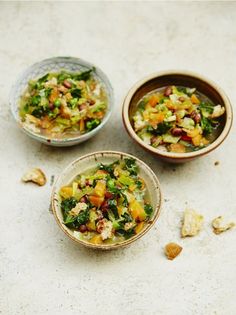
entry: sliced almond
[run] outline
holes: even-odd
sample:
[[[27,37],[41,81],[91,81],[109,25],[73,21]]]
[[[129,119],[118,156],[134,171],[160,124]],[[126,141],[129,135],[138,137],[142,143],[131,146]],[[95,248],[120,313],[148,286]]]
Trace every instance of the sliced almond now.
[[[183,237],[190,236],[194,236],[198,234],[202,227],[203,221],[203,216],[190,209],[186,209],[184,215],[184,219],[182,228],[181,232],[181,236]]]
[[[227,223],[229,224],[224,224],[223,222],[223,218],[224,217],[220,216],[216,218],[212,221],[213,232],[216,234],[219,234],[228,230],[234,227],[235,225],[235,223],[233,222]]]
[[[27,182],[33,182],[40,186],[41,186],[45,185],[46,181],[46,177],[44,173],[43,173],[41,169],[36,168],[29,170],[27,173],[26,172],[22,178],[22,181]]]
[[[181,252],[182,251],[182,247],[179,245],[175,243],[168,243],[165,247],[165,254],[167,258],[167,259],[172,260],[176,258]]]

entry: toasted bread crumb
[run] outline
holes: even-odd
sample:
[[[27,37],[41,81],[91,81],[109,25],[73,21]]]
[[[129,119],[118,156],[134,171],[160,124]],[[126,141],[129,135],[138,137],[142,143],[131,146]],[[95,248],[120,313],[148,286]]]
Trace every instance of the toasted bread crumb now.
[[[203,216],[190,209],[186,209],[184,214],[184,218],[183,225],[181,231],[181,236],[183,237],[190,236],[194,236],[198,234],[202,227],[203,221]]]
[[[40,186],[41,186],[45,185],[46,181],[46,177],[42,170],[37,168],[36,168],[29,170],[27,173],[26,172],[22,178],[22,181],[27,182],[32,182]]]
[[[218,235],[218,234],[222,234],[221,233],[226,231],[234,227],[235,225],[234,221],[227,224],[222,224],[223,222],[223,218],[224,217],[220,216],[216,218],[212,221],[213,232]]]
[[[219,161],[215,161],[214,165],[217,166],[221,163]]]
[[[176,258],[181,252],[182,251],[182,247],[179,245],[175,243],[168,243],[165,247],[164,252],[165,250],[165,254],[167,258],[167,259],[172,260]]]

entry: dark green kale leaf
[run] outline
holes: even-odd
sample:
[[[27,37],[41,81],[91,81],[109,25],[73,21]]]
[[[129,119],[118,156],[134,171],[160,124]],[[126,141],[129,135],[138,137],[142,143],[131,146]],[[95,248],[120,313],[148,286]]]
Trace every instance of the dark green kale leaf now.
[[[34,95],[31,99],[31,104],[34,106],[40,105],[39,104],[41,100],[41,96],[39,95]]]
[[[76,216],[76,220],[75,225],[78,227],[82,225],[87,223],[89,220],[89,210],[87,209],[82,211],[81,211],[77,217]]]
[[[141,189],[142,187],[142,182],[139,180],[138,179],[135,183],[137,187],[137,189]]]
[[[206,135],[210,134],[212,132],[213,128],[211,121],[211,120],[203,116],[201,119],[201,122],[200,122],[202,130],[203,130],[203,134]]]
[[[81,98],[81,92],[82,94],[81,89],[77,88],[74,88],[70,90],[70,92],[73,98]]]
[[[124,159],[125,163],[125,167],[130,173],[130,175],[132,175],[136,176],[138,172],[138,167],[135,160],[131,158],[128,158]]]
[[[92,69],[82,72],[78,74],[76,74],[72,77],[76,80],[82,80],[87,81],[89,78],[90,80],[91,74],[94,70],[95,72],[95,67],[92,68]]]
[[[153,208],[150,204],[146,204],[144,207],[144,209],[148,217],[150,218],[153,212]]]
[[[108,201],[109,209],[113,212],[115,219],[119,219],[119,216],[117,206],[117,201],[114,199],[109,199]]]
[[[172,128],[172,124],[169,122],[163,122],[158,124],[156,129],[152,128],[154,127],[148,126],[147,131],[153,134],[154,135],[160,135],[165,134],[168,130]]]
[[[73,197],[65,199],[61,202],[61,208],[64,214],[65,213],[67,214],[70,210],[76,206],[77,202],[77,200]]]

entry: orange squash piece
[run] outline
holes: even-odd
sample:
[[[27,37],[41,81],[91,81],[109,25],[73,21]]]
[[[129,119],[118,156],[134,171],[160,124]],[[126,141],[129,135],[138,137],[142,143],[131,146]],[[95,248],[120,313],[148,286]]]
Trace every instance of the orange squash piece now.
[[[101,235],[96,235],[91,238],[93,239],[90,239],[90,242],[94,244],[102,244],[103,242]]]
[[[194,104],[199,104],[200,102],[200,101],[196,95],[194,94],[192,94],[190,100],[191,98],[191,102]]]
[[[170,150],[171,152],[180,153],[185,153],[186,151],[185,146],[183,144],[177,143],[175,144],[171,144],[170,146]]]
[[[144,226],[144,222],[143,221],[139,223],[135,228],[135,233],[138,234],[141,232]]]
[[[137,200],[132,201],[129,205],[129,209],[134,220],[135,219],[137,221],[144,221],[146,218],[146,213],[144,209],[141,205]]]
[[[72,187],[66,186],[65,186],[61,188],[60,191],[60,195],[64,198],[66,199],[69,198],[73,196],[73,191]]]
[[[94,205],[96,207],[100,207],[102,204],[104,200],[104,197],[101,197],[92,195],[88,197],[90,198],[89,199],[92,205]]]
[[[98,196],[99,197],[104,197],[106,189],[106,182],[104,180],[100,180],[98,181],[97,182],[97,183],[94,189],[94,195]]]
[[[159,97],[155,94],[150,97],[152,98],[150,98],[148,103],[153,107],[155,107],[158,102],[159,104]]]

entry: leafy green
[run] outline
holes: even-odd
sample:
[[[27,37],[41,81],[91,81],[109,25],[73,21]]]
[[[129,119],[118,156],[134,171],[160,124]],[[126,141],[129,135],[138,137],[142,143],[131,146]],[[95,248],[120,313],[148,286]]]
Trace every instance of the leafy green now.
[[[77,200],[73,197],[65,199],[61,202],[61,208],[64,213],[68,213],[70,210],[76,206]]]
[[[146,102],[143,100],[139,102],[138,108],[140,111],[144,111],[145,109]]]
[[[126,158],[125,160],[124,158],[125,163],[125,167],[130,173],[130,175],[134,175],[136,176],[138,172],[138,166],[136,165],[136,161],[134,159],[130,158]]]
[[[101,121],[97,119],[92,119],[94,120],[87,121],[86,126],[88,131],[89,129],[89,131],[97,127],[101,122]]]
[[[71,107],[73,109],[77,106],[78,102],[78,98],[76,97],[74,98],[72,98],[69,103],[69,105],[68,103],[69,107]]]
[[[213,128],[213,127],[211,123],[210,119],[207,118],[203,116],[201,119],[201,122],[200,122],[202,130],[203,130],[203,134],[206,135],[210,134],[212,132]]]
[[[52,89],[53,88],[49,88],[45,89],[44,93],[46,98],[48,98],[50,96]]]
[[[92,68],[92,69],[82,72],[78,74],[76,74],[72,77],[76,80],[82,80],[87,81],[89,78],[90,80],[91,72],[95,71],[95,67]]]
[[[37,83],[41,84],[40,85],[46,81],[47,81],[48,77],[49,77],[49,73],[46,74],[37,80]]]
[[[41,100],[41,96],[39,95],[34,95],[31,99],[31,103],[33,106],[37,106],[40,102]]]
[[[77,98],[75,97],[80,98],[82,93],[81,91],[82,90],[78,88],[74,88],[70,90],[70,92],[73,98]]]
[[[79,226],[87,223],[89,219],[89,210],[87,209],[85,210],[80,212],[76,219],[76,226]]]
[[[128,223],[128,222],[132,222],[133,220],[131,216],[128,212],[124,212],[121,216],[123,220],[123,222]]]
[[[161,135],[167,133],[168,130],[172,128],[172,124],[169,122],[163,122],[158,124],[156,129],[152,128],[154,127],[149,126],[147,127],[147,131],[155,135]]]
[[[135,228],[132,228],[127,231],[123,230],[125,229],[120,229],[116,231],[117,233],[123,236],[124,236],[125,239],[129,239],[130,238],[134,235],[135,235]]]
[[[135,183],[138,189],[141,189],[142,187],[142,182],[138,180],[135,182]]]
[[[153,212],[153,208],[150,204],[146,204],[144,207],[144,209],[148,217],[152,217],[151,216]]]
[[[117,206],[117,201],[114,199],[109,199],[108,202],[109,207],[112,212],[113,212],[115,219],[119,219],[119,216]]]
[[[203,111],[203,110],[209,112],[207,113],[212,114],[214,109],[214,106],[209,103],[205,102],[201,102],[199,105],[200,110]]]
[[[72,76],[68,73],[64,71],[63,71],[58,75],[57,80],[59,83],[60,83],[67,79],[71,77]]]
[[[48,109],[44,109],[43,107],[37,107],[39,108],[35,108],[32,112],[31,114],[36,117],[39,118],[40,118],[46,114],[47,112],[48,114]]]

